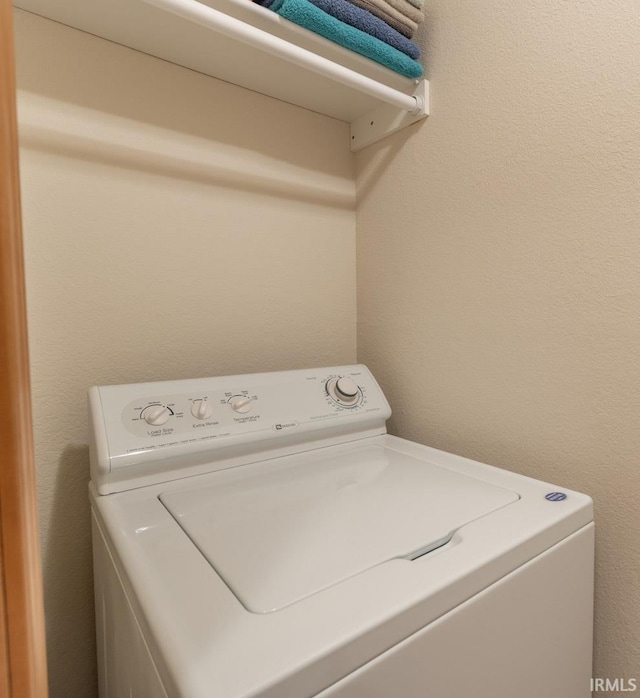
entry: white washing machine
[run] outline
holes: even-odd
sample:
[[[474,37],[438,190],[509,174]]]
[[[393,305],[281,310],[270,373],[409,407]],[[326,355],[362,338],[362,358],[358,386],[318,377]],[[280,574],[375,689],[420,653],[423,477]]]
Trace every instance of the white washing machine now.
[[[92,504],[100,698],[502,698],[588,698],[591,671],[594,527],[591,499],[587,496],[388,435],[384,426],[391,412],[382,391],[365,365],[92,388],[90,394]]]

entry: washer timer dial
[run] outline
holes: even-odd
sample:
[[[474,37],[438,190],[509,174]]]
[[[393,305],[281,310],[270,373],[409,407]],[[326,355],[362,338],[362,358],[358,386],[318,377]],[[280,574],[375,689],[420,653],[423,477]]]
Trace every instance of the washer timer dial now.
[[[354,407],[358,405],[363,397],[360,389],[353,379],[346,376],[339,377],[330,379],[326,384],[326,390],[329,397],[339,405],[349,407]]]

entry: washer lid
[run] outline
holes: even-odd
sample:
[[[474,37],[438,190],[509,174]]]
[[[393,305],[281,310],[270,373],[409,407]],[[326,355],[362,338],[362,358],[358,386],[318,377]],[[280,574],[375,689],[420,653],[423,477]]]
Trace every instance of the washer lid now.
[[[160,500],[248,611],[260,613],[274,611],[393,558],[413,559],[445,544],[459,527],[520,499],[517,493],[381,446],[367,445],[338,450],[325,449],[219,473],[218,483],[198,490],[179,490],[162,493]]]

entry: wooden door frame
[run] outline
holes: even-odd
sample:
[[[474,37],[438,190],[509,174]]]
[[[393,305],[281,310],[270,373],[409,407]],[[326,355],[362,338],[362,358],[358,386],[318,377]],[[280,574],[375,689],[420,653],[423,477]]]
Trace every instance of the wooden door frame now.
[[[41,569],[34,469],[30,387],[19,180],[13,30],[13,9],[10,0],[0,0],[0,398],[3,406],[0,430],[0,695],[12,698],[47,698],[47,680]]]

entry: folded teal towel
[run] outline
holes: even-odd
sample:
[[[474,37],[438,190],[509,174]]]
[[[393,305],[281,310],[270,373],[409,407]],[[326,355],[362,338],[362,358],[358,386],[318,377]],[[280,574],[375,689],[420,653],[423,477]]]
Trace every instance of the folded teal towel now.
[[[420,57],[420,49],[416,44],[373,14],[353,4],[348,0],[308,0],[314,5],[323,11],[339,20],[375,37],[401,51],[416,60]],[[275,0],[252,0],[258,4],[269,9]]]
[[[365,56],[386,66],[396,72],[411,78],[418,78],[422,76],[423,70],[422,65],[405,54],[382,41],[331,16],[320,9],[307,0],[276,0],[271,4],[270,9],[285,18],[355,52]]]

